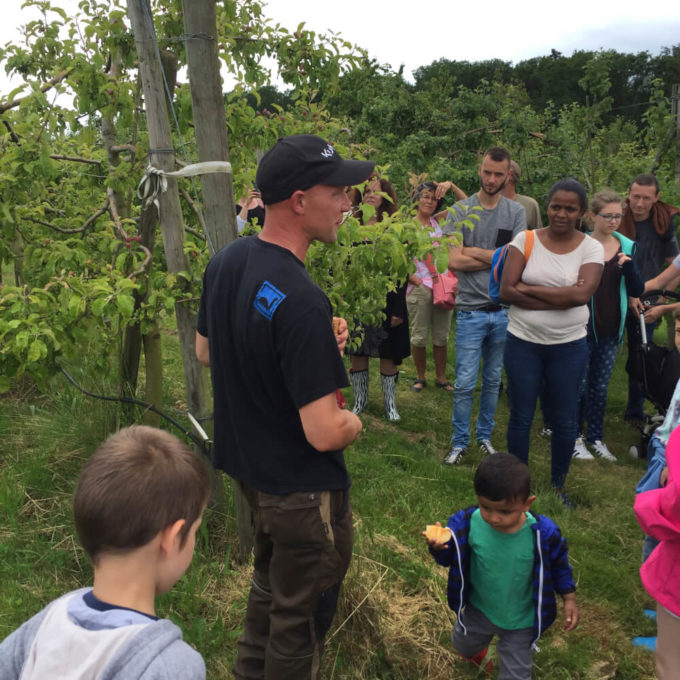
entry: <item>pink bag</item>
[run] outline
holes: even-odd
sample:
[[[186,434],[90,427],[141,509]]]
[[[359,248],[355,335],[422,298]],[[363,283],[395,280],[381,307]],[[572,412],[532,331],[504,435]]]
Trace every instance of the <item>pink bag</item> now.
[[[455,304],[456,294],[458,290],[458,280],[456,275],[447,270],[442,275],[435,272],[432,276],[432,281],[433,303],[435,307],[445,310],[450,310],[454,308]]]

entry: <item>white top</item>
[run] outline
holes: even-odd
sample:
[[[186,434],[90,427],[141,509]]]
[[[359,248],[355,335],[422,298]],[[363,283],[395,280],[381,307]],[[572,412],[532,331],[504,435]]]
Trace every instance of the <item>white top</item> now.
[[[71,599],[78,596],[71,593],[55,601],[49,608],[33,641],[19,680],[39,680],[50,678],[65,680],[83,680],[97,677],[100,670],[107,666],[121,649],[125,645],[145,627],[152,623],[148,618],[144,623],[103,630],[88,630],[73,622],[67,613]]]
[[[585,337],[589,313],[588,306],[584,304],[564,310],[529,310],[511,304],[509,312],[508,332],[525,341],[547,345],[566,343]],[[570,286],[577,283],[579,271],[582,265],[590,263],[604,264],[604,251],[602,245],[592,237],[586,236],[573,251],[563,254],[553,253],[544,246],[538,236],[534,239],[534,245],[521,277],[521,281],[529,285],[538,285],[552,287]],[[525,238],[526,232],[521,232],[512,240],[511,245],[524,254]]]
[[[423,285],[431,290],[433,286],[432,277],[426,262],[413,258],[416,266],[415,276],[421,279]],[[442,230],[437,221],[434,217],[430,217],[430,225],[432,229],[429,233],[431,238],[441,238],[443,234]],[[407,287],[407,295],[409,295],[414,286],[411,282]],[[435,241],[433,241],[433,247],[437,248],[439,244]]]

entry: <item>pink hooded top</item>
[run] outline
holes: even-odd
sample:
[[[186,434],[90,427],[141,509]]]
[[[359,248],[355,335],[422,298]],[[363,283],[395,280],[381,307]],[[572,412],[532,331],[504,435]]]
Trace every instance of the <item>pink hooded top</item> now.
[[[652,598],[676,616],[680,616],[680,426],[671,433],[666,449],[666,458],[669,471],[667,485],[663,488],[647,491],[637,495],[634,508],[639,523],[645,533],[659,540],[660,544],[656,547],[640,569],[641,580],[645,588]]]

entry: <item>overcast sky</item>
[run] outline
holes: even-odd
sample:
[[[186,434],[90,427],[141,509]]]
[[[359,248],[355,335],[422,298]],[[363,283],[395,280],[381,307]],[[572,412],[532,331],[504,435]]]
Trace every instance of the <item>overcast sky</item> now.
[[[516,63],[524,59],[549,54],[553,48],[568,56],[578,49],[596,50],[601,48],[629,52],[648,51],[656,55],[662,47],[680,43],[680,0],[659,0],[645,3],[640,0],[576,0],[559,3],[548,3],[543,0],[483,0],[479,2],[444,0],[432,0],[424,5],[400,0],[391,3],[366,0],[268,0],[264,14],[292,31],[304,20],[308,29],[319,31],[331,30],[366,49],[372,57],[397,69],[404,64],[404,77],[411,79],[412,70],[440,58],[474,61],[497,58]],[[23,0],[1,0],[3,20],[0,24],[0,44],[18,39],[17,27],[31,18],[21,7]],[[56,4],[74,11],[78,0],[51,0]],[[10,90],[4,71],[0,70],[0,95]]]

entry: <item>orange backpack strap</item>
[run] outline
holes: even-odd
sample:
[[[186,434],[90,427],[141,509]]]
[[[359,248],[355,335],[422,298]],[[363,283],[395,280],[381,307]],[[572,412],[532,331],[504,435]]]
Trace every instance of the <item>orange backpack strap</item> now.
[[[531,255],[534,244],[534,230],[526,230],[525,235],[524,257],[526,262],[528,261]]]

